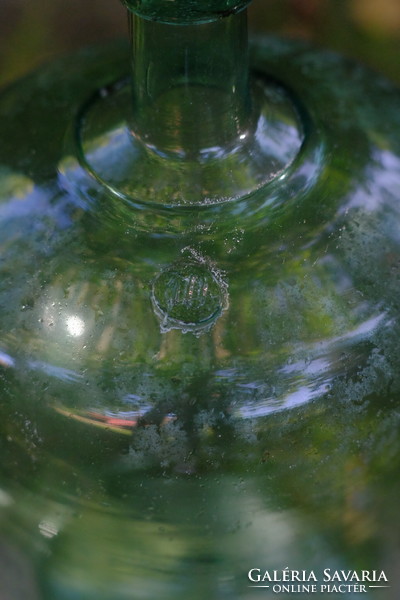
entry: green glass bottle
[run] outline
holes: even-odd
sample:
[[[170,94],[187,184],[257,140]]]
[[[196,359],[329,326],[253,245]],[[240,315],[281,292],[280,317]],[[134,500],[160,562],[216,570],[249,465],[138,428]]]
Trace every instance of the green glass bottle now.
[[[399,381],[398,341],[400,153],[400,92],[385,79],[338,55],[318,51],[303,43],[267,37],[247,46],[246,1],[129,0],[130,46],[118,43],[86,50],[49,65],[7,88],[0,97],[0,222],[1,264],[0,293],[1,444],[0,503],[4,562],[25,576],[5,579],[9,598],[121,600],[127,598],[251,598],[250,569],[282,570],[290,564],[317,573],[322,585],[324,568],[385,570],[388,579],[396,577],[387,559],[392,553],[400,446],[395,435]]]

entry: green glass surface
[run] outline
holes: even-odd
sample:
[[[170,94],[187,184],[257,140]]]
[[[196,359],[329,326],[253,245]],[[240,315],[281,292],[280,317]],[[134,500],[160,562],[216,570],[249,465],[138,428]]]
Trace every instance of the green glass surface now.
[[[144,170],[141,186],[120,192],[127,171],[122,152],[110,153],[110,143],[120,149],[118,134],[130,139],[135,104],[127,92],[131,49],[127,43],[88,49],[52,64],[8,87],[0,97],[0,273],[0,447],[0,588],[5,599],[81,600],[258,598],[264,591],[249,587],[249,569],[302,569],[385,570],[391,587],[368,591],[363,597],[391,600],[397,597],[399,458],[399,300],[400,92],[387,80],[352,62],[301,43],[266,38],[251,45],[251,81],[262,81],[276,128],[267,142],[289,152],[290,160],[260,188],[220,202],[157,202],[159,158],[152,173]],[[104,180],[108,164],[114,185]]]

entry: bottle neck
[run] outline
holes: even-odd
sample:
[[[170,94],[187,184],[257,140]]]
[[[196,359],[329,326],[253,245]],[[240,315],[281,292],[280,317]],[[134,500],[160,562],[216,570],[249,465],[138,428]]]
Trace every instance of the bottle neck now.
[[[249,4],[252,0],[161,0],[122,0],[128,10],[140,16],[149,20],[167,23],[184,24],[197,24],[215,21],[225,17],[229,14],[239,12]]]
[[[176,25],[153,21],[129,12],[132,50],[132,77],[133,103],[132,134],[150,149],[160,155],[199,161],[227,154],[245,134],[250,118],[250,108],[248,68],[247,12],[245,9],[219,20],[201,24]]]

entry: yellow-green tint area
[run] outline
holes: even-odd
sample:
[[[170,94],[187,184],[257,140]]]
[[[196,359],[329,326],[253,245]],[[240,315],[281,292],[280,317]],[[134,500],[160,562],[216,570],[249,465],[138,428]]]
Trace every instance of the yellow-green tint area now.
[[[0,37],[0,85],[22,76],[39,65],[76,48],[120,37],[126,35],[126,10],[118,0],[89,0],[85,3],[78,0],[70,0],[66,3],[60,0],[38,3],[21,0],[4,0],[1,4]]]
[[[307,39],[317,44],[353,57],[384,73],[396,81],[400,82],[400,71],[398,59],[400,48],[400,3],[396,0],[303,0],[255,0],[250,11],[250,27],[258,33],[275,32],[291,37]],[[268,10],[264,7],[268,3]]]

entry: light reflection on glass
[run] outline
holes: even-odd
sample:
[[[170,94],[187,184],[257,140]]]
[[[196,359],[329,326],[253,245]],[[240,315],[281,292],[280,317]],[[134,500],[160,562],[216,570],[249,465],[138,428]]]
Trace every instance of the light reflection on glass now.
[[[400,184],[400,159],[393,153],[389,150],[382,149],[374,147],[371,151],[371,162],[366,166],[361,183],[356,190],[351,193],[348,204],[343,204],[340,210],[341,214],[352,208],[360,208],[365,211],[374,212],[382,208],[383,201],[398,212],[397,195]]]
[[[66,319],[66,327],[69,334],[74,337],[80,337],[84,332],[85,328],[85,324],[83,320],[79,317],[75,315],[71,316]]]
[[[0,490],[0,508],[4,508],[9,506],[13,504],[13,499],[5,490],[1,489]]]
[[[0,365],[4,367],[14,367],[15,365],[15,360],[10,356],[6,353],[0,350]]]
[[[51,538],[55,537],[58,533],[58,528],[54,522],[44,520],[39,523],[38,527],[40,532],[42,536],[47,538]]]

